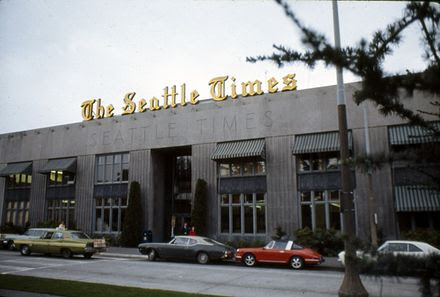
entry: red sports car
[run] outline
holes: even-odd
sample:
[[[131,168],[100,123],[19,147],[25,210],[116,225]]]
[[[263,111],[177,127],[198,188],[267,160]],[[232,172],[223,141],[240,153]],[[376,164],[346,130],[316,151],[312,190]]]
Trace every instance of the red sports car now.
[[[317,252],[294,243],[293,241],[284,241],[272,240],[265,247],[259,248],[239,248],[236,252],[236,261],[244,263],[248,267],[254,266],[257,262],[264,263],[270,263],[289,264],[294,269],[300,269],[304,267],[304,265],[315,265],[324,262],[324,258]]]

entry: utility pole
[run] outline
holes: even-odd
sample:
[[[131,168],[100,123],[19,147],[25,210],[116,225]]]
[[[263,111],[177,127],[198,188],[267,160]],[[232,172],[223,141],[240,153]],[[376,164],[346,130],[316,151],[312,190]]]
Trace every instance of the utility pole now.
[[[368,297],[368,294],[360,279],[359,272],[355,262],[356,252],[353,243],[355,236],[354,224],[355,226],[354,214],[353,189],[351,181],[351,171],[348,162],[349,155],[348,144],[348,135],[347,126],[346,107],[345,92],[343,82],[343,76],[341,67],[337,66],[336,72],[337,76],[337,102],[340,144],[341,172],[342,195],[341,196],[341,211],[343,212],[344,232],[345,238],[344,242],[345,250],[345,271],[344,278],[338,293],[340,297]],[[335,43],[335,48],[340,49],[340,37],[337,0],[332,0],[333,10],[333,19]]]
[[[378,246],[377,230],[376,226],[377,222],[377,215],[375,211],[376,206],[373,188],[372,181],[372,171],[370,159],[370,146],[368,124],[368,118],[366,102],[362,104],[363,106],[364,129],[365,139],[366,159],[368,168],[367,169],[368,187],[367,191],[368,201],[367,199],[369,217],[370,233],[371,240],[372,246],[376,249]]]

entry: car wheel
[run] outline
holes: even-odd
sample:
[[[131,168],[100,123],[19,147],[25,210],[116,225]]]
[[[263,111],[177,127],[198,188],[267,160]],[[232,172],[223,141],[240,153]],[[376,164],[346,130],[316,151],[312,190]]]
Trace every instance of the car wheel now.
[[[72,252],[68,249],[63,249],[61,253],[64,258],[71,258],[72,256]]]
[[[298,256],[294,256],[293,258],[292,256],[290,263],[292,268],[295,269],[299,269],[303,268],[304,264],[304,260],[302,258]]]
[[[256,263],[256,259],[254,255],[252,254],[245,254],[243,258],[243,261],[246,266],[251,267],[255,265]]]
[[[25,256],[29,256],[31,253],[31,251],[29,247],[30,246],[24,245],[20,247],[20,251],[21,255]]]
[[[156,257],[156,251],[153,249],[152,249],[148,251],[147,256],[148,256],[147,260],[150,261],[155,261]]]
[[[199,254],[198,252],[197,258],[197,262],[200,264],[207,264],[209,262],[209,258],[208,254],[204,252],[200,252]]]
[[[84,256],[84,258],[89,259],[92,257],[93,253],[85,253]]]

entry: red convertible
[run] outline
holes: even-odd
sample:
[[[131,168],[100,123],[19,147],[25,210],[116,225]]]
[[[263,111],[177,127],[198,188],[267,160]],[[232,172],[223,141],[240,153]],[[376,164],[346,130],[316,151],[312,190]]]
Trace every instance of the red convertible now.
[[[304,267],[304,265],[315,265],[324,262],[324,258],[317,252],[294,243],[293,241],[284,241],[272,240],[265,247],[259,248],[239,248],[236,252],[236,261],[244,263],[246,266],[250,267],[254,266],[257,262],[262,263],[266,263],[289,264],[294,269],[300,269]]]

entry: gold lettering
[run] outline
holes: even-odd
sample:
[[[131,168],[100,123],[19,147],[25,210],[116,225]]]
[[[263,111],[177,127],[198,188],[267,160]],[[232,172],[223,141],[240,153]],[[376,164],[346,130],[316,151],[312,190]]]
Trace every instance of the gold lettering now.
[[[185,99],[186,93],[186,87],[185,83],[181,85],[181,106],[185,106],[186,104],[186,97]]]
[[[114,112],[114,108],[112,104],[111,104],[107,106],[106,113],[106,117],[113,117],[114,115],[113,110]]]
[[[139,112],[144,112],[148,109],[146,107],[147,103],[145,99],[141,99],[138,104],[138,108]]]
[[[198,100],[195,99],[198,97],[199,97],[199,95],[198,91],[194,90],[190,93],[190,103],[193,105],[198,104]]]
[[[296,90],[297,86],[297,81],[293,78],[295,78],[296,74],[289,74],[283,77],[283,82],[285,85],[285,87],[283,87],[282,91],[291,91]]]
[[[103,118],[105,114],[105,110],[103,106],[101,104],[101,99],[98,99],[97,102],[96,108],[96,112],[95,114],[97,119],[99,119]]]
[[[86,100],[88,101],[84,101],[81,106],[82,112],[83,113],[81,113],[84,120],[87,121],[91,120],[94,118],[93,113],[93,106],[96,100]]]
[[[164,90],[164,95],[162,96],[163,98],[163,108],[166,109],[169,107],[168,102],[168,98],[170,95],[168,93],[168,87],[165,87]]]
[[[158,110],[161,108],[159,104],[159,100],[155,97],[152,97],[150,100],[150,106],[149,108],[151,111]]]
[[[136,105],[133,101],[134,98],[136,94],[137,93],[133,92],[131,93],[127,93],[124,99],[124,103],[125,103],[124,107],[122,107],[123,111],[122,114],[125,115],[129,114],[133,114],[136,109]]]
[[[217,101],[221,101],[226,99],[228,97],[225,93],[225,82],[228,78],[228,76],[222,76],[220,77],[216,77],[210,80],[209,83],[211,86],[210,92],[213,99]]]
[[[259,80],[255,80],[254,82],[249,81],[246,83],[243,82],[242,85],[242,96],[244,97],[251,96],[260,95],[264,93],[261,89],[261,84],[262,84]],[[247,88],[249,85],[249,91],[248,93]],[[254,92],[255,85],[257,90],[255,91]]]
[[[231,77],[232,82],[233,82],[231,86],[231,97],[232,99],[236,99],[238,97],[236,91],[235,79],[236,80],[234,77]]]
[[[278,87],[277,89],[276,86],[278,83],[278,81],[273,77],[268,80],[268,92],[271,93],[275,93],[278,91]]]

